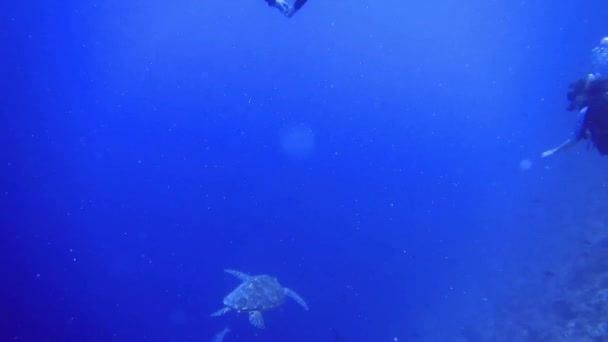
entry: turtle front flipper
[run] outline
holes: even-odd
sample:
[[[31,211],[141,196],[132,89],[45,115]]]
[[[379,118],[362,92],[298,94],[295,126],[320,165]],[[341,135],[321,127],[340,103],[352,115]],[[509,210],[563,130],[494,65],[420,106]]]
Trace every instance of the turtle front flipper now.
[[[239,271],[234,270],[230,269],[225,269],[224,271],[227,273],[232,275],[243,281],[243,282],[251,279],[251,276]]]
[[[261,311],[254,310],[249,313],[249,320],[251,324],[257,328],[262,329],[265,327],[264,322]]]
[[[297,302],[299,304],[306,310],[308,310],[308,307],[305,301],[296,293],[292,290],[288,288],[284,288],[284,291],[285,295],[291,298]]]
[[[230,307],[225,307],[211,314],[211,317],[215,317],[223,315],[232,310]]]

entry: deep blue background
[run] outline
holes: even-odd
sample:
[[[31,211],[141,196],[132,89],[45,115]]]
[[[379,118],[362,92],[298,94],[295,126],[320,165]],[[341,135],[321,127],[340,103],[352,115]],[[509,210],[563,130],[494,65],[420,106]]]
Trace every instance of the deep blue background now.
[[[444,0],[420,2],[375,1],[333,2],[312,0],[289,21],[260,0],[244,1],[29,1],[0,4],[0,97],[0,180],[2,279],[0,283],[1,341],[206,341],[228,324],[233,329],[225,341],[335,341],[333,330],[349,341],[448,341],[500,306],[500,293],[523,276],[539,274],[559,244],[569,242],[574,222],[595,213],[586,203],[604,195],[606,161],[581,147],[548,160],[538,160],[539,153],[565,140],[575,118],[564,110],[567,83],[589,72],[589,52],[608,31],[608,5],[598,1],[525,2]],[[224,268],[275,275],[309,302],[308,313],[289,301],[282,309],[265,314],[267,329],[257,332],[242,315],[209,318],[239,281],[222,272]],[[294,131],[314,143],[294,152],[284,145]],[[518,167],[524,158],[533,163],[527,171]]]

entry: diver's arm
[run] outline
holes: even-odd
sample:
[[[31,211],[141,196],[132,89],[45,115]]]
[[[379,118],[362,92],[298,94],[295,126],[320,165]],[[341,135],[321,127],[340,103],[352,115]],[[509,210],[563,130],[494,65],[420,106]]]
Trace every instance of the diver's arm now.
[[[542,153],[542,157],[547,157],[554,154],[554,153],[562,151],[570,147],[574,146],[577,142],[577,140],[571,139],[567,139],[566,141],[554,149],[548,150]]]
[[[575,145],[579,141],[587,137],[586,123],[586,119],[587,115],[588,107],[585,107],[579,111],[576,127],[572,133],[570,138],[557,147],[553,149],[546,151],[542,153],[542,157],[547,157],[556,153],[564,150]]]

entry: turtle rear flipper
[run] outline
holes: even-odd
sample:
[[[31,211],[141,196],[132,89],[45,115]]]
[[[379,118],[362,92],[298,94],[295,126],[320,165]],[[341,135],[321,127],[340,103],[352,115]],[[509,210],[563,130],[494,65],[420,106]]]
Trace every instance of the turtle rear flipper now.
[[[292,290],[288,288],[284,288],[284,291],[285,295],[291,298],[297,302],[299,304],[306,310],[308,310],[308,307],[305,301],[296,293]]]
[[[223,315],[232,310],[233,309],[229,307],[225,307],[211,314],[211,317],[215,317]]]
[[[225,269],[224,271],[227,273],[232,275],[243,281],[243,282],[251,279],[252,277],[242,272],[230,269]]]
[[[264,322],[261,311],[254,310],[249,313],[249,320],[251,324],[257,328],[262,329],[265,327]]]

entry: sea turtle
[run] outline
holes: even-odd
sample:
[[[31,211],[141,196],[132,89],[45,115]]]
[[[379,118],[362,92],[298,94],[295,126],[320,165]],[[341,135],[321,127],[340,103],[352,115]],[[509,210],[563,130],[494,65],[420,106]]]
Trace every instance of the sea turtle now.
[[[260,329],[264,329],[264,322],[261,312],[281,306],[284,302],[286,296],[292,298],[306,310],[308,310],[308,306],[300,296],[293,291],[280,285],[276,278],[266,275],[257,275],[253,276],[234,270],[226,269],[225,272],[239,278],[242,282],[239,286],[226,296],[223,301],[225,307],[213,313],[212,317],[220,316],[232,310],[239,312],[243,311],[249,313],[249,320],[251,324]]]

